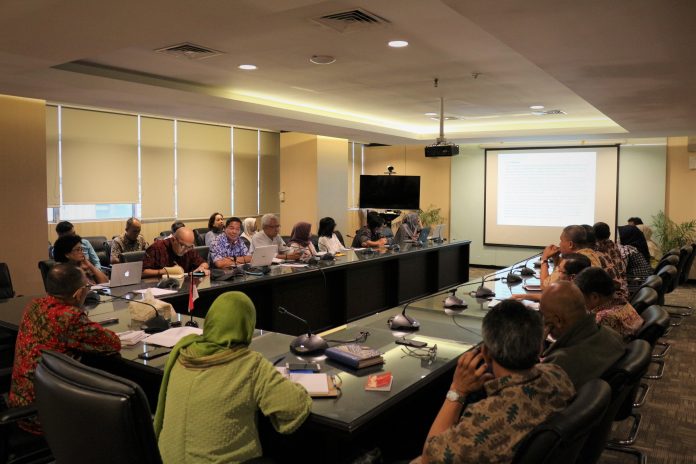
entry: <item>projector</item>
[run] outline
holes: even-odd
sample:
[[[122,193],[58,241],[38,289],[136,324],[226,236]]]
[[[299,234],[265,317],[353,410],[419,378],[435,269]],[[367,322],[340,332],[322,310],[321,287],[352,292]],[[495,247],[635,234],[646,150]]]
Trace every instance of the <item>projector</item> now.
[[[459,153],[459,146],[454,144],[434,144],[436,145],[425,146],[425,157],[444,157],[458,155]]]

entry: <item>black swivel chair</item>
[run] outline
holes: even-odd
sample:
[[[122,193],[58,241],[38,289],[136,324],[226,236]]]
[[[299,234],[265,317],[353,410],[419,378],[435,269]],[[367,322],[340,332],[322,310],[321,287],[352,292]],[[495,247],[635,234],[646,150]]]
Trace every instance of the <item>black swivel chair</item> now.
[[[145,251],[134,251],[132,252],[125,252],[121,254],[121,260],[120,258],[121,263],[125,263],[139,261],[143,261],[145,256]]]
[[[43,260],[38,262],[38,267],[41,273],[43,282],[45,288],[46,284],[46,280],[48,273],[50,270],[56,263],[57,262],[52,259],[47,259],[49,260]]]
[[[207,246],[197,246],[193,248],[201,257],[204,261],[208,262],[209,251],[209,247]]]
[[[107,237],[103,236],[86,236],[81,238],[88,240],[92,246],[96,253],[99,259],[101,266],[110,266],[110,247],[107,249],[106,245],[107,241]]]
[[[668,253],[659,261],[655,268],[654,274],[658,274],[661,269],[666,266],[671,265],[677,267],[679,263],[679,256],[677,255]]]
[[[643,453],[626,445],[635,439],[640,425],[640,414],[634,414],[634,421],[630,438],[621,442],[609,441],[609,436],[614,421],[624,420],[631,415],[635,397],[639,387],[640,380],[647,370],[651,360],[651,348],[649,343],[643,340],[634,340],[627,344],[625,354],[601,376],[610,385],[612,392],[612,397],[606,412],[599,424],[593,428],[579,456],[578,463],[592,464],[597,462],[605,448],[632,454],[638,457],[641,464],[646,463],[647,459]]]
[[[345,247],[345,242],[343,236],[341,232],[337,230],[334,230],[334,233],[341,244]]]
[[[696,257],[696,242],[691,245],[692,247],[692,252],[687,260],[684,268],[682,273],[680,277],[680,284],[686,283],[689,277],[690,272]]]
[[[655,289],[648,287],[642,287],[632,296],[630,303],[640,315],[646,308],[650,306],[658,303],[659,298],[659,294]]]
[[[657,354],[652,354],[652,362],[659,366],[655,374],[648,375],[644,376],[649,379],[658,379],[662,378],[664,370],[664,357],[672,346],[668,343],[658,341],[665,333],[670,326],[670,317],[667,311],[656,304],[645,309],[641,315],[645,322],[633,338],[647,341],[653,350],[656,345],[660,345],[664,348]]]
[[[676,266],[672,265],[665,265],[655,274],[662,279],[662,288],[660,292],[662,295],[663,306],[667,307],[668,305],[664,304],[664,297],[675,289],[678,281],[678,270]],[[684,316],[690,315],[690,313],[685,313],[671,312],[668,310],[672,319],[671,326],[679,326],[681,323]]]
[[[6,299],[13,298],[15,295],[9,268],[7,264],[0,262],[0,299]]]
[[[512,462],[514,464],[537,464],[574,463],[590,432],[602,419],[611,399],[611,389],[607,383],[600,379],[595,379],[586,383],[579,389],[573,402],[565,409],[553,415],[530,432],[519,445]]]
[[[195,240],[196,246],[205,246],[205,236],[209,229],[206,227],[202,227],[204,228],[197,228],[193,229]]]
[[[45,351],[35,373],[36,404],[47,441],[57,461],[74,464],[104,462],[120,462],[150,464],[162,463],[155,437],[149,405],[141,388],[133,382],[84,365],[63,354]]]

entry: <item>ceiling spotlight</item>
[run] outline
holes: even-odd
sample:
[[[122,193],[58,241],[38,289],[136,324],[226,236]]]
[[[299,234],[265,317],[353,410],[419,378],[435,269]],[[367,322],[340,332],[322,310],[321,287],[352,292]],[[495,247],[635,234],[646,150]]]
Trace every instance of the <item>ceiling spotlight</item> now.
[[[542,105],[533,105],[529,107],[529,108],[533,110],[540,110],[544,109],[544,106]]]
[[[389,42],[388,43],[389,47],[396,48],[401,48],[406,47],[410,44],[406,41],[402,40],[394,40]]]
[[[332,56],[326,55],[314,55],[310,58],[310,62],[320,65],[325,65],[334,63],[336,60],[336,58]]]
[[[431,112],[426,112],[428,113],[424,113],[424,116],[431,117],[439,115],[437,114],[439,113]]]
[[[242,70],[256,70],[257,68],[258,67],[252,64],[243,64],[238,66],[238,68]]]

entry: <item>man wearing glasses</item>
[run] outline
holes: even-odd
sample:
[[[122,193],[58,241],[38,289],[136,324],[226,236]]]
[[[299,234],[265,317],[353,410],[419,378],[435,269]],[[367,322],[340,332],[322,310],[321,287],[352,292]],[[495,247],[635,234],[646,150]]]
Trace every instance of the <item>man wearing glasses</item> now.
[[[277,245],[278,249],[277,257],[280,259],[291,260],[296,260],[300,258],[301,253],[293,250],[293,248],[287,246],[282,238],[279,234],[280,228],[280,224],[278,218],[272,214],[265,214],[261,219],[262,230],[257,232],[252,238],[250,250],[252,254],[255,247]]]
[[[209,273],[208,265],[194,248],[195,244],[195,239],[193,231],[187,227],[178,228],[172,236],[166,239],[156,241],[147,249],[143,262],[142,278],[166,275],[165,267],[170,267],[178,265],[183,269],[185,273],[201,271],[208,275]]]

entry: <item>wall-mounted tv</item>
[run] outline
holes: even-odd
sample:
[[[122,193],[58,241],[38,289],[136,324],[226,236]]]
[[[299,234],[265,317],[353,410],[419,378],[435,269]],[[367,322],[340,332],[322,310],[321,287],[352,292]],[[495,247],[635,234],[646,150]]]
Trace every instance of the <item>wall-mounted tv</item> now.
[[[420,208],[420,176],[378,175],[360,175],[360,193],[359,204],[360,208],[395,209],[415,210]]]

